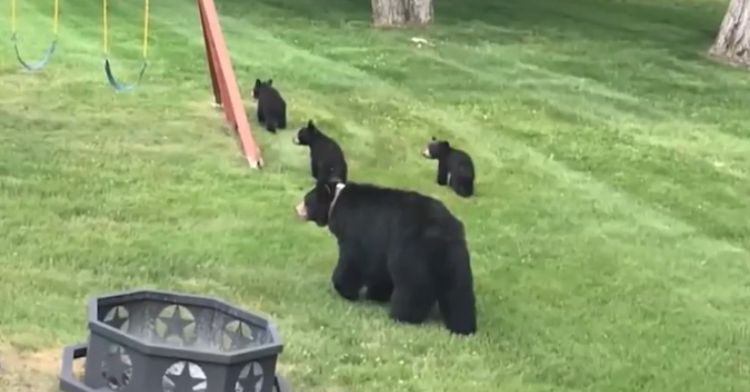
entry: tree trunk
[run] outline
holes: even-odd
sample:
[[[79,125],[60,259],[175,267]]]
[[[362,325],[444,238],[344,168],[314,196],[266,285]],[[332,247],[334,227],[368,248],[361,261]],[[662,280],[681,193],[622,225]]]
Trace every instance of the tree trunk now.
[[[709,51],[710,54],[736,64],[750,65],[750,0],[731,0],[726,14],[721,25],[717,39]]]
[[[410,24],[414,24],[423,25],[431,22],[433,18],[433,0],[372,0],[372,5],[373,21],[374,25],[379,27],[392,26],[400,26]]]

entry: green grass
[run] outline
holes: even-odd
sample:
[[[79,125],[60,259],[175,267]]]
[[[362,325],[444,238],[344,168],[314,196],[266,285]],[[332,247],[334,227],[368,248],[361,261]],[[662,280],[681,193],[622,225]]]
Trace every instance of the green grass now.
[[[161,0],[152,4],[151,64],[142,87],[133,94],[114,94],[106,85],[102,66],[99,4],[64,1],[60,47],[49,67],[39,74],[20,73],[8,40],[0,44],[0,341],[25,349],[59,348],[86,338],[85,300],[98,293],[142,287],[210,294],[270,315],[278,321],[286,344],[279,363],[297,391],[448,391],[559,392],[588,391],[725,392],[750,390],[750,134],[747,123],[750,80],[746,72],[721,66],[703,58],[727,5],[719,0],[494,0],[437,1],[437,24],[425,30],[375,31],[369,28],[368,2],[349,0],[219,0],[222,23],[254,129],[267,163],[263,172],[247,169],[236,142],[224,133],[220,114],[210,107],[211,92],[194,1]],[[292,130],[272,137],[255,123],[249,88],[256,77],[272,78],[288,99],[291,130],[313,118],[342,144],[349,158],[351,179],[414,189],[440,198],[466,223],[475,276],[480,333],[471,339],[452,338],[439,323],[413,328],[391,322],[384,307],[344,302],[330,290],[329,278],[337,252],[329,232],[294,220],[293,207],[311,185],[306,151],[291,144]],[[434,184],[435,165],[418,154],[431,135],[444,137],[473,154],[478,171],[477,198],[463,200]],[[125,2],[111,2],[111,36],[116,76],[131,81],[139,67],[141,9]],[[50,6],[44,1],[19,2],[23,54],[34,60],[47,46]],[[417,34],[436,44],[419,50],[408,39]],[[7,12],[0,17],[4,35],[9,25]]]

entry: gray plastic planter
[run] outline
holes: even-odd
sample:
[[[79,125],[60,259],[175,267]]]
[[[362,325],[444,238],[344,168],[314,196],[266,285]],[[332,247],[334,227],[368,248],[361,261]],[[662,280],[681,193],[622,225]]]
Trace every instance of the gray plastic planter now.
[[[68,392],[292,392],[285,379],[276,376],[277,356],[282,352],[283,344],[274,324],[267,318],[241,310],[217,299],[181,294],[153,291],[133,291],[94,298],[89,305],[89,343],[65,347],[60,378],[60,388]],[[85,357],[85,376],[81,381],[75,377],[72,370],[73,360]]]

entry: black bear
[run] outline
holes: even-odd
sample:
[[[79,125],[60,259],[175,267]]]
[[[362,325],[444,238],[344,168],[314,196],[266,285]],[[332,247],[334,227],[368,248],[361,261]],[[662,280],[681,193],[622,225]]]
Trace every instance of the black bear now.
[[[431,141],[424,150],[423,154],[426,158],[438,160],[437,183],[440,185],[449,185],[459,196],[466,197],[471,197],[474,193],[474,185],[475,175],[473,162],[470,156],[466,152],[452,147],[447,140],[437,140],[433,136]]]
[[[417,324],[427,319],[437,301],[445,326],[453,333],[467,335],[475,333],[477,328],[472,272],[463,223],[450,212],[442,202],[416,192],[358,183],[317,183],[296,207],[296,213],[301,220],[314,222],[319,227],[327,227],[337,240],[339,251],[338,261],[332,276],[333,287],[342,297],[353,301],[358,299],[361,288],[366,287],[366,299],[380,302],[390,302],[390,317],[398,321]]]
[[[330,137],[326,135],[314,124],[312,120],[309,120],[308,124],[300,129],[293,140],[293,144],[308,146],[310,150],[310,156],[311,174],[316,180],[325,182],[335,180],[343,182],[347,182],[348,169],[344,154],[340,146]]]
[[[260,79],[256,79],[253,91],[253,97],[257,102],[257,118],[259,123],[264,124],[267,130],[272,133],[276,133],[276,129],[282,129],[286,128],[286,103],[279,92],[272,85],[274,80],[270,79],[263,83]]]

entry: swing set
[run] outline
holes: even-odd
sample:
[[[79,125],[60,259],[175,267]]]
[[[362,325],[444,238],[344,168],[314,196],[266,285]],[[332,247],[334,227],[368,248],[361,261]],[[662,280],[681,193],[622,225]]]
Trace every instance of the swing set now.
[[[117,80],[112,71],[109,47],[108,0],[102,0],[102,27],[103,43],[104,65],[106,78],[110,85],[118,92],[124,92],[133,90],[141,81],[148,66],[148,60],[149,12],[149,0],[144,0],[144,17],[142,55],[142,64],[135,83],[131,84],[125,84]],[[14,46],[16,57],[19,62],[26,70],[34,72],[45,68],[51,60],[57,46],[59,35],[59,26],[60,0],[53,0],[53,9],[52,26],[53,39],[50,45],[44,54],[41,60],[34,62],[29,62],[24,59],[21,54],[19,42],[17,7],[17,0],[11,0],[11,11],[12,31],[11,40]]]
[[[261,168],[263,164],[260,149],[254,139],[249,124],[220,24],[219,17],[213,0],[197,0],[203,34],[208,66],[216,105],[222,108],[227,122],[239,135],[242,149],[249,165],[253,168]],[[148,0],[144,0],[143,23],[142,63],[136,81],[131,84],[126,84],[118,80],[113,74],[110,56],[108,13],[108,0],[102,0],[102,28],[104,67],[106,78],[110,86],[117,92],[126,92],[134,90],[140,83],[148,66],[149,22],[150,5]],[[18,62],[28,71],[39,71],[48,65],[57,47],[59,30],[60,0],[53,0],[52,41],[41,60],[34,62],[27,62],[21,55],[17,25],[17,0],[11,0],[11,8],[12,32],[11,37]]]

